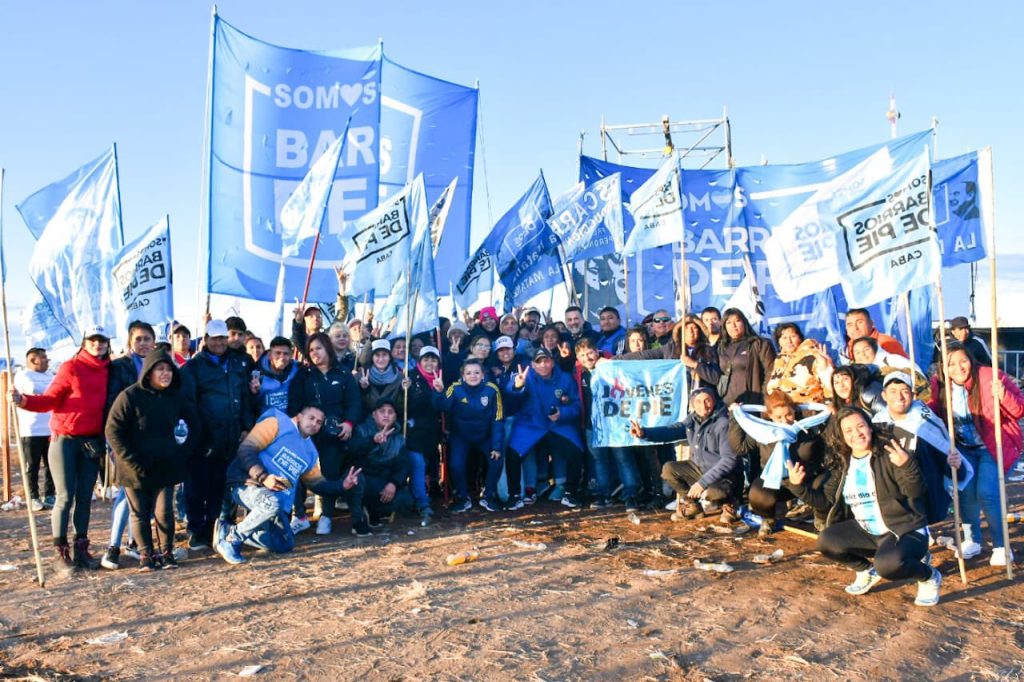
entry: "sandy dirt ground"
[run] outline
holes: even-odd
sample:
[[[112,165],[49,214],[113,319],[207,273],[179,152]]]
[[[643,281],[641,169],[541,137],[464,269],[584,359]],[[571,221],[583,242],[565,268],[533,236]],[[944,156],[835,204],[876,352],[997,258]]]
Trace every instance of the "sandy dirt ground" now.
[[[179,570],[140,574],[122,557],[122,571],[101,570],[62,580],[51,577],[44,590],[36,586],[24,511],[0,513],[0,563],[15,566],[0,573],[0,677],[28,679],[206,680],[234,678],[248,666],[263,666],[253,677],[266,680],[735,680],[744,679],[851,680],[1024,680],[1024,585],[987,564],[987,552],[968,563],[970,585],[961,585],[952,552],[936,548],[933,561],[945,577],[941,604],[929,609],[913,606],[915,585],[883,583],[867,596],[850,597],[841,590],[852,576],[815,553],[812,541],[786,532],[764,539],[721,526],[717,517],[673,524],[667,512],[641,512],[638,526],[620,510],[574,511],[546,502],[517,513],[441,515],[429,529],[401,519],[370,539],[353,538],[347,519],[335,521],[336,534],[324,537],[303,534],[293,555],[277,556],[245,551],[251,562],[232,568],[211,552],[191,556]],[[100,546],[109,526],[109,503],[96,502],[93,515],[94,541]],[[446,555],[476,547],[480,560],[460,566],[445,565]],[[735,570],[725,574],[697,570],[693,560],[728,562]],[[1019,554],[1024,555],[1023,528],[1011,528]],[[765,565],[753,557],[780,550],[783,556]],[[1010,489],[1019,508],[1024,492],[1018,483]],[[43,539],[49,535],[46,518],[39,525]]]

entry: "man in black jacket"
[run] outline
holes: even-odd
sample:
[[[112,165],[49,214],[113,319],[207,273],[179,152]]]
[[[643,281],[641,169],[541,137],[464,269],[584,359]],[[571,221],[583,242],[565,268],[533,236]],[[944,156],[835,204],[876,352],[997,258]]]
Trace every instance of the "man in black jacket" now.
[[[992,361],[991,353],[987,345],[980,337],[973,333],[968,318],[961,316],[953,318],[950,323],[951,333],[952,337],[964,345],[971,354],[977,364],[992,366]]]
[[[735,505],[742,490],[744,481],[742,461],[735,453],[729,443],[728,432],[729,422],[725,406],[719,403],[713,389],[697,388],[690,393],[689,404],[691,412],[683,422],[665,427],[642,428],[637,422],[631,422],[631,433],[636,437],[657,442],[688,441],[690,452],[689,460],[665,462],[661,476],[677,493],[688,500],[682,514],[687,518],[694,518],[702,512],[700,502],[707,502],[709,510],[721,509],[721,521],[726,524],[736,521]]]
[[[564,320],[566,327],[569,332],[572,344],[575,346],[581,339],[588,338],[596,342],[599,335],[593,329],[590,323],[584,319],[582,309],[578,306],[573,305],[566,308]]]
[[[220,513],[225,489],[225,474],[227,465],[235,455],[240,442],[252,427],[255,420],[254,397],[259,390],[259,377],[250,377],[246,355],[228,351],[228,327],[223,320],[211,320],[207,325],[204,348],[182,368],[186,388],[194,404],[199,428],[195,450],[189,462],[189,476],[186,486],[188,514],[189,547],[193,549],[208,548],[212,542],[214,522]]]
[[[365,505],[371,528],[379,526],[382,516],[411,507],[411,497],[408,490],[407,482],[410,472],[409,459],[400,427],[396,427],[397,409],[390,399],[380,399],[369,417],[356,427],[349,445],[350,453],[363,473],[364,488],[359,499],[349,502],[353,518],[353,533],[363,535],[358,525]]]

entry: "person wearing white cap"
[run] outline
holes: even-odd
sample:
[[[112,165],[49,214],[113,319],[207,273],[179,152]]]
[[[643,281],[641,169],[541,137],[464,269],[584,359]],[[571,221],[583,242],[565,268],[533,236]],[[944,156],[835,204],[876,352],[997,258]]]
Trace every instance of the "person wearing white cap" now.
[[[255,392],[259,391],[259,379],[250,377],[248,355],[228,351],[229,328],[224,320],[214,319],[207,323],[204,348],[182,367],[183,389],[195,405],[200,432],[189,462],[189,476],[185,487],[188,512],[189,547],[194,550],[212,547],[214,522],[221,513],[225,490],[227,464],[234,458],[239,443],[255,422]]]
[[[951,454],[948,433],[944,424],[923,402],[914,399],[914,381],[908,372],[894,371],[885,376],[882,393],[887,405],[872,417],[873,424],[891,424],[894,437],[906,451],[918,460],[927,488],[927,513],[929,524],[939,523],[947,518],[952,500],[947,490],[947,483],[951,486],[952,468],[959,468],[959,488],[963,491],[973,476],[973,468],[968,461],[963,461],[958,450]],[[972,540],[970,525],[964,525],[965,534],[970,541],[963,543],[966,558],[970,558],[980,553],[980,545]]]
[[[61,365],[53,381],[43,393],[38,395],[23,395],[12,388],[9,399],[19,408],[33,412],[53,412],[50,422],[52,436],[48,457],[56,491],[56,498],[51,517],[52,532],[56,553],[54,564],[58,574],[69,575],[75,570],[96,568],[99,562],[90,554],[88,534],[92,488],[96,481],[99,458],[104,455],[103,429],[109,366],[109,337],[102,326],[94,325],[85,330],[82,346],[73,358]],[[72,507],[75,535],[73,555],[67,537]]]
[[[371,364],[369,368],[360,368],[358,376],[359,384],[362,393],[363,409],[364,414],[368,414],[374,411],[379,401],[385,398],[394,402],[399,409],[399,420],[401,417],[403,375],[393,360],[390,342],[384,339],[377,339],[371,342],[370,349]]]
[[[426,345],[421,348],[414,368],[409,373],[408,404],[408,425],[406,437],[406,445],[411,467],[410,488],[422,525],[428,525],[432,516],[426,477],[437,480],[439,465],[438,448],[441,436],[439,412],[432,402],[433,384],[440,375],[440,352],[435,346]]]

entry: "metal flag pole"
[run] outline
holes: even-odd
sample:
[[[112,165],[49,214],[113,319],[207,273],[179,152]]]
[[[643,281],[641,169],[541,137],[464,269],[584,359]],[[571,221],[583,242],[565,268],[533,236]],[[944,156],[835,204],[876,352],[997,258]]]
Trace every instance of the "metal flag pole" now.
[[[996,455],[999,484],[1001,521],[1006,559],[1006,573],[1008,579],[1013,580],[1012,553],[1009,538],[1007,503],[1001,423],[1002,419],[1000,401],[996,399],[996,382],[1002,382],[998,365],[998,331],[999,319],[997,313],[997,280],[995,238],[994,201],[993,165],[991,148],[986,147],[979,156],[985,158],[979,158],[979,173],[987,175],[985,185],[988,190],[982,207],[989,227],[989,254],[991,290],[991,319],[992,391],[995,408],[993,412],[993,420],[996,442]],[[982,186],[981,177],[978,184]]]
[[[210,222],[210,201],[212,194],[212,130],[213,118],[212,101],[215,41],[217,14],[217,7],[214,3],[211,8],[211,15],[208,62],[208,80],[206,94],[204,136],[204,154],[201,172],[201,213],[198,227],[196,268],[201,270],[205,262],[205,272],[196,271],[196,286],[197,304],[203,301],[203,282],[207,283],[202,317],[202,324],[197,324],[196,329],[201,330],[205,329],[206,320],[210,319],[211,296],[209,290],[209,246],[208,242]],[[206,249],[204,252],[204,234],[207,238]],[[197,331],[198,337],[202,337],[201,332]]]
[[[8,312],[6,294],[6,272],[4,272],[3,281],[0,285],[0,308],[2,308],[2,321],[3,325],[8,377],[8,385],[13,388],[12,354],[11,349]],[[30,499],[26,499],[26,509],[29,525],[30,536],[37,573],[37,579],[40,587],[45,587],[45,580],[34,513]],[[25,455],[22,446],[19,421],[15,412],[13,421],[15,432],[22,482],[27,497],[29,475]],[[5,170],[0,167],[0,259],[3,258],[3,245],[2,241],[3,229],[3,191]],[[8,410],[7,398],[5,394],[2,398],[4,405],[3,410]],[[3,437],[8,438],[6,432]]]

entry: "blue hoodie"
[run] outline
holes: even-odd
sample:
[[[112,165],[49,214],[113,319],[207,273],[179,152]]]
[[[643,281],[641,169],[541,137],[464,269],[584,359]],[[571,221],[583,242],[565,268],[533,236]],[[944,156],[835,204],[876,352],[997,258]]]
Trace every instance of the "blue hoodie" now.
[[[451,433],[473,444],[491,451],[501,452],[503,447],[504,429],[502,424],[504,413],[501,392],[493,382],[484,382],[472,388],[460,381],[449,386],[445,393],[434,392],[432,398],[434,406],[438,409],[449,413],[451,420]]]
[[[516,389],[513,381],[506,386],[506,397],[510,411],[516,413],[516,420],[513,426],[509,446],[521,455],[525,455],[539,440],[549,433],[554,433],[565,438],[582,450],[583,444],[579,426],[581,411],[579,389],[573,377],[553,366],[551,377],[544,379],[531,369],[522,388]],[[558,420],[554,422],[548,418],[555,406],[559,412]]]

